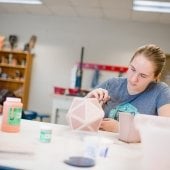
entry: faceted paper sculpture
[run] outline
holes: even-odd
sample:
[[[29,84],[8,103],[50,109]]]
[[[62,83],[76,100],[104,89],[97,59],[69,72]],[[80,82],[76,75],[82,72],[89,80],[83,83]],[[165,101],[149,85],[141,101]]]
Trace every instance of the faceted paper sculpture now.
[[[99,129],[99,127],[104,116],[104,112],[102,108],[97,99],[93,98],[83,98],[75,97],[73,100],[69,110],[66,116],[66,118],[70,127],[73,129],[89,131],[98,131]]]

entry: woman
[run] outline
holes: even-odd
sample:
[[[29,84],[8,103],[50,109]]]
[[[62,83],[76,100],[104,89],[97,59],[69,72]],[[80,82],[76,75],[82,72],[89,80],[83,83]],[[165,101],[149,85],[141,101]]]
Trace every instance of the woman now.
[[[150,44],[151,45],[146,45],[139,48],[137,50],[134,54],[130,62],[127,73],[127,78],[113,78],[106,81],[101,84],[95,89],[88,94],[87,97],[96,97],[99,101],[103,103],[103,108],[106,114],[104,120],[102,121],[100,129],[107,131],[118,132],[118,122],[119,112],[130,112],[131,114],[135,114],[139,113],[144,114],[164,116],[170,116],[170,89],[168,85],[162,82],[158,82],[160,77],[166,61],[166,57],[162,50],[158,46]]]

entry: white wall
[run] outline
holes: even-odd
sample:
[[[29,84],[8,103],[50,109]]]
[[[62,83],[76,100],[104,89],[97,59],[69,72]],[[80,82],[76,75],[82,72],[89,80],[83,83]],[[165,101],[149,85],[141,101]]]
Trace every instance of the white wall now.
[[[31,35],[34,34],[38,36],[38,39],[35,50],[36,56],[33,62],[31,85],[30,91],[29,108],[34,110],[51,113],[52,101],[53,87],[56,86],[70,87],[70,79],[71,69],[75,63],[79,61],[82,46],[86,47],[84,57],[85,62],[89,62],[101,64],[118,65],[126,66],[134,51],[137,47],[147,43],[154,43],[162,47],[166,53],[170,53],[170,25],[165,25],[150,23],[145,23],[121,21],[106,21],[87,19],[64,18],[26,15],[4,15],[0,14],[0,34],[7,36],[10,34],[14,34],[18,35],[19,39],[18,47],[23,48],[24,44],[28,41]],[[83,86],[89,86],[89,82],[83,80]]]

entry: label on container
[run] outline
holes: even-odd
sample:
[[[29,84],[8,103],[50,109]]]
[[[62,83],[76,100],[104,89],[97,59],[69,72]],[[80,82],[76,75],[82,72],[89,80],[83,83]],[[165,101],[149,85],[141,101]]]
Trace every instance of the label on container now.
[[[52,132],[51,130],[41,129],[40,134],[40,141],[46,143],[47,143],[51,142],[51,138]]]
[[[22,110],[21,108],[9,108],[8,113],[8,124],[11,125],[16,125],[14,126],[20,125],[21,118]]]

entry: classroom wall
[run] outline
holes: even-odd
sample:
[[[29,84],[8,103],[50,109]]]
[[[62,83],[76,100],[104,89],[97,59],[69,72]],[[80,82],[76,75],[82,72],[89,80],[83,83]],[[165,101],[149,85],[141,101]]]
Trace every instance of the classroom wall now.
[[[154,43],[162,47],[166,53],[170,53],[170,25],[166,24],[158,24],[154,23],[117,20],[102,20],[82,18],[60,17],[44,16],[22,15],[4,15],[0,14],[0,34],[7,36],[14,34],[18,35],[19,39],[18,48],[23,49],[24,45],[29,39],[32,34],[38,35],[38,40],[34,51],[36,55],[33,60],[32,76],[31,79],[29,105],[29,109],[45,112],[50,114],[52,106],[52,101],[53,87],[56,86],[69,87],[71,83],[71,68],[80,60],[81,47],[85,46],[84,62],[103,64],[114,65],[127,66],[130,59],[137,47],[149,43]],[[90,82],[93,74],[86,70],[84,74],[83,88],[90,88]],[[109,73],[108,77],[113,75]],[[105,73],[102,73],[104,77]]]

